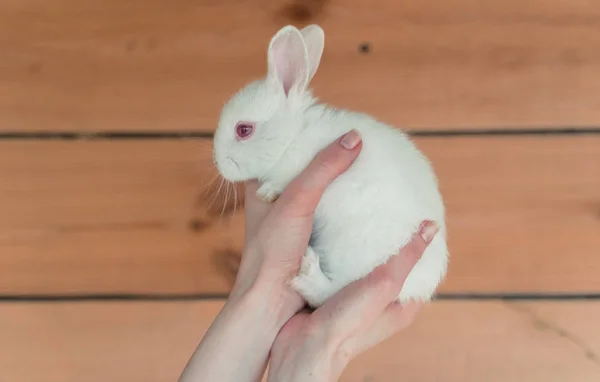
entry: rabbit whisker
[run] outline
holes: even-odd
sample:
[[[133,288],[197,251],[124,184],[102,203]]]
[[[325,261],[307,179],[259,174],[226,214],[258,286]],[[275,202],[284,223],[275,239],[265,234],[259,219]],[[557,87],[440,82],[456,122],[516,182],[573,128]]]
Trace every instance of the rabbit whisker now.
[[[211,187],[219,176],[221,174],[217,173],[216,173],[208,183],[205,187],[204,193],[205,197],[206,195],[209,191]]]
[[[228,203],[229,196],[230,182],[227,181],[225,182],[226,186],[226,191],[225,198],[223,202],[223,206],[220,217],[221,216],[222,217],[224,213]]]
[[[225,180],[222,176],[217,189],[216,188],[212,195],[206,208],[207,212],[210,209],[218,197],[220,193],[222,187]]]

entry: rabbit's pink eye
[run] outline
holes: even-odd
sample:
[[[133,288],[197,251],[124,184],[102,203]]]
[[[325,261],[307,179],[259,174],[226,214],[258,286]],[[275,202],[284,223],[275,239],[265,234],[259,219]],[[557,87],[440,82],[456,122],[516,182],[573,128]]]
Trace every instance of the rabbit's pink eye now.
[[[246,123],[239,123],[236,127],[236,135],[238,139],[244,139],[249,138],[252,134],[254,130],[254,126],[252,124]]]

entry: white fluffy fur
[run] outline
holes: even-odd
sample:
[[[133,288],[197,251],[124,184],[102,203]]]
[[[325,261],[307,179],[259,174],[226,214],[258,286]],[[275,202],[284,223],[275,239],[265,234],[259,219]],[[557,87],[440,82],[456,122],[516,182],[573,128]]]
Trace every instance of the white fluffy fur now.
[[[268,54],[269,70],[266,78],[249,84],[232,97],[223,109],[214,140],[214,160],[221,174],[230,181],[259,180],[261,184],[258,194],[264,199],[272,200],[302,171],[320,150],[351,129],[358,130],[363,140],[362,151],[352,166],[328,187],[316,210],[312,236],[299,273],[292,281],[292,285],[312,307],[317,307],[345,285],[364,276],[398,252],[408,241],[423,220],[434,220],[440,227],[440,231],[408,277],[398,298],[402,303],[411,300],[429,300],[446,273],[448,258],[444,206],[435,175],[428,161],[402,131],[382,123],[365,114],[336,109],[316,102],[307,85],[317,69],[323,49],[323,30],[314,24],[300,31],[292,26],[283,27],[271,40]],[[247,140],[235,140],[235,126],[240,120],[256,123],[255,133]]]

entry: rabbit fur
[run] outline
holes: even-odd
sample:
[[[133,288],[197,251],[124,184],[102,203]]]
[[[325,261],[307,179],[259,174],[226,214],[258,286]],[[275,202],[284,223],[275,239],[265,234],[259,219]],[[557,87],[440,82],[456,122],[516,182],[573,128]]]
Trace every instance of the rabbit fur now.
[[[425,219],[437,222],[439,231],[407,278],[398,297],[399,302],[430,300],[447,272],[448,250],[446,242],[445,208],[434,171],[428,160],[402,131],[363,113],[339,109],[318,102],[308,86],[318,68],[324,48],[324,31],[317,25],[310,25],[300,30],[289,25],[276,32],[270,42],[267,55],[268,69],[266,77],[248,84],[231,97],[223,107],[214,137],[213,158],[219,172],[227,180],[234,182],[258,179],[260,186],[257,193],[264,200],[272,201],[280,194],[292,179],[299,175],[319,151],[350,130],[356,129],[362,138],[363,146],[359,155],[350,168],[329,185],[316,208],[311,238],[297,275],[291,281],[291,285],[314,309],[347,284],[364,276],[399,252]],[[253,127],[252,135],[247,139],[236,137],[236,126],[242,121]]]

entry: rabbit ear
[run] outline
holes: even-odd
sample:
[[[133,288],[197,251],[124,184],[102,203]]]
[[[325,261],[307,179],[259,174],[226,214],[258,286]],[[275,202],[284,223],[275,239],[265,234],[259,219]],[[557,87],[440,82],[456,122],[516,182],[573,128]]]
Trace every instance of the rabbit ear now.
[[[300,91],[305,90],[308,84],[309,74],[308,52],[301,33],[298,29],[292,26],[287,26],[283,28],[271,39],[268,50],[268,76],[280,86],[282,86],[286,96],[291,90]]]
[[[313,78],[319,66],[324,48],[324,40],[325,38],[323,29],[319,26],[315,24],[304,27],[300,32],[303,36],[307,49],[308,54],[309,70],[308,83]]]

